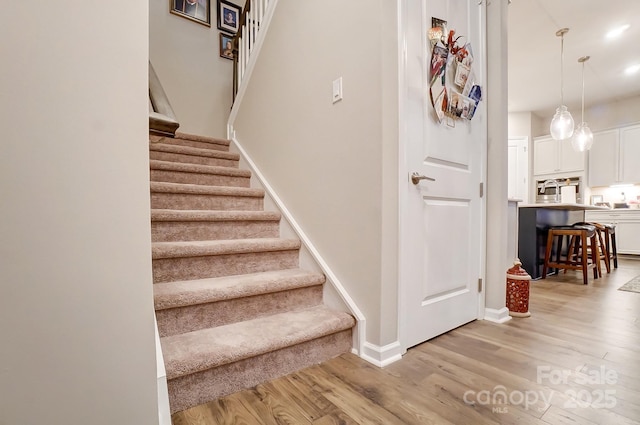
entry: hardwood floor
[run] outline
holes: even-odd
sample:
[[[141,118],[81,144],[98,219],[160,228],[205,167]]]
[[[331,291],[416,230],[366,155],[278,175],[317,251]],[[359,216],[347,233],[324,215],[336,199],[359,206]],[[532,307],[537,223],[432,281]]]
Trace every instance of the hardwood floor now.
[[[570,272],[531,283],[530,318],[515,318],[501,325],[483,321],[476,321],[413,348],[399,361],[383,369],[375,367],[353,355],[348,354],[246,391],[172,415],[173,425],[274,424],[314,425],[349,424],[562,424],[640,424],[640,293],[618,291],[619,287],[640,273],[640,260],[622,258],[619,269],[583,286],[581,274]]]

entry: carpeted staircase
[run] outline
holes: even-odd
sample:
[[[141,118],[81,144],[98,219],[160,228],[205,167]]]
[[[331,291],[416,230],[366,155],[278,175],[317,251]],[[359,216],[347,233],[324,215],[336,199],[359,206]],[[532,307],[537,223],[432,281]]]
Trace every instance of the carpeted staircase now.
[[[350,350],[352,344],[351,331],[356,321],[348,314],[327,309],[322,300],[324,276],[300,269],[298,265],[300,241],[279,238],[280,213],[263,211],[264,191],[249,188],[250,171],[238,169],[239,155],[229,152],[229,141],[177,133],[175,138],[150,135],[151,217],[155,309],[166,368],[171,409],[172,413],[200,404],[323,361]]]

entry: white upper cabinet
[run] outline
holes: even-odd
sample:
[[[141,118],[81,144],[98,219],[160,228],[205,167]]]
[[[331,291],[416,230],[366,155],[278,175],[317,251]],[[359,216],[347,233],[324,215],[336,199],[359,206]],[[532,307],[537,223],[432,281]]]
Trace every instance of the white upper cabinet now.
[[[594,133],[594,140],[593,145],[589,152],[588,181],[588,185],[592,187],[607,186],[614,184],[618,182],[618,169],[619,129]]]
[[[620,179],[622,183],[640,183],[640,125],[634,125],[636,126],[625,127],[620,130],[620,151],[619,155],[620,165]]]
[[[589,153],[588,182],[589,186],[595,187],[626,183],[633,184],[640,183],[640,124],[617,129],[594,133],[594,143]]]
[[[585,152],[577,152],[573,150],[570,139],[559,141],[554,140],[548,136],[543,138],[538,138],[534,140],[534,162],[533,160],[534,175],[553,174],[571,172],[579,172],[584,171],[585,165]]]
[[[559,141],[560,154],[558,162],[559,172],[563,172],[584,171],[586,156],[584,152],[576,152],[571,145],[571,139]]]

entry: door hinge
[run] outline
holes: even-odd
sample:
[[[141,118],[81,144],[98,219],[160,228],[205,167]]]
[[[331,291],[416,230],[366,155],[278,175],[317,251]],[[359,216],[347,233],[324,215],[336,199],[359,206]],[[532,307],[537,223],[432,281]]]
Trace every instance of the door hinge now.
[[[484,279],[480,278],[478,280],[478,292],[482,292],[483,280]]]
[[[480,197],[481,199],[484,195],[484,183],[482,182],[481,181],[479,189]]]

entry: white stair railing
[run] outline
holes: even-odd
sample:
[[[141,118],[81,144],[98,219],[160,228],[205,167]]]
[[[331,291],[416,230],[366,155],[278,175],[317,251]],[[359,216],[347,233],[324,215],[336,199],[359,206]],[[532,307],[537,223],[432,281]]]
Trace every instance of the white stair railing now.
[[[239,22],[239,28],[234,39],[234,67],[233,96],[234,102],[244,80],[250,73],[250,61],[257,53],[266,32],[266,29],[273,13],[277,0],[247,0]]]

